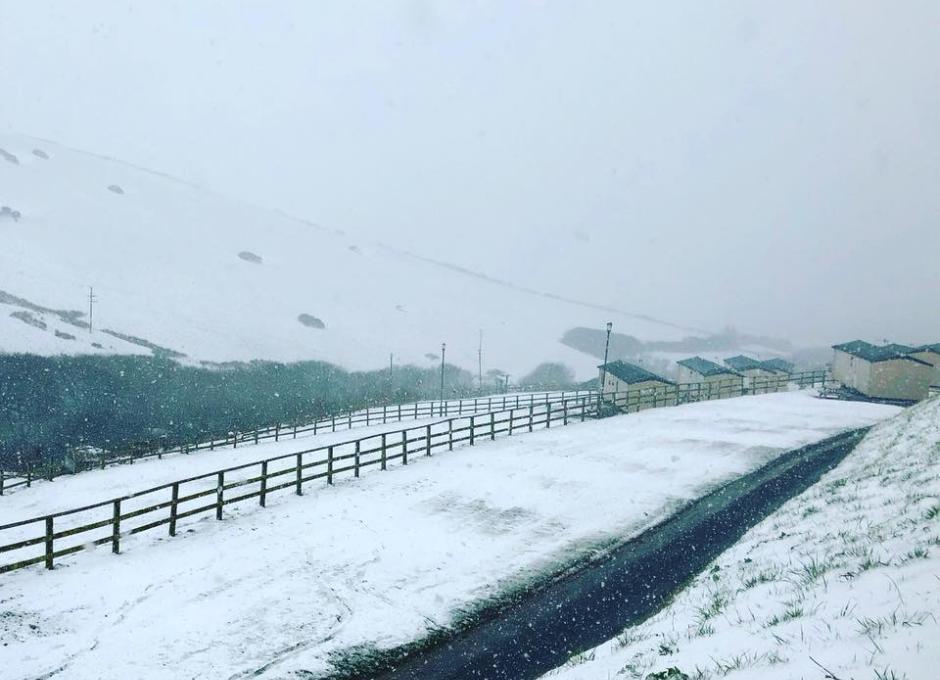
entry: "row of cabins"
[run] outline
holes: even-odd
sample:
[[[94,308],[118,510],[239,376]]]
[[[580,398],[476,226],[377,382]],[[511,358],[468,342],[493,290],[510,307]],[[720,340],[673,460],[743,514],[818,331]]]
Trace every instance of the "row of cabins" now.
[[[940,390],[940,343],[916,347],[898,344],[875,345],[859,340],[833,345],[832,378],[844,386],[868,398],[908,402],[924,400],[932,391]]]
[[[697,356],[678,361],[677,381],[672,381],[639,366],[619,360],[599,366],[603,394],[619,404],[637,403],[648,396],[663,395],[667,405],[684,398],[691,400],[741,394],[747,389],[754,391],[775,391],[784,388],[794,367],[784,359],[776,358],[762,361],[741,355],[724,359],[725,366]],[[891,344],[878,346],[859,340],[833,346],[832,378],[851,390],[871,399],[910,402],[924,400],[932,391],[940,391],[940,343],[918,346]]]
[[[734,396],[742,394],[747,387],[758,385],[774,385],[773,389],[780,389],[786,385],[787,378],[793,369],[793,365],[782,359],[759,361],[742,355],[725,359],[726,367],[701,357],[694,357],[678,361],[677,382],[658,375],[640,366],[619,360],[598,366],[603,395],[611,397],[614,402],[626,404],[637,403],[648,396],[655,400],[657,394],[663,394],[664,401],[656,402],[662,405],[671,405],[683,397],[693,400],[723,396]]]

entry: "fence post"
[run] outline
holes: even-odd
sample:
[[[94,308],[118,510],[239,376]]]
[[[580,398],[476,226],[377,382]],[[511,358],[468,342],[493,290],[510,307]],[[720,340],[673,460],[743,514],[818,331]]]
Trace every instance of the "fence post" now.
[[[32,479],[31,467],[28,463],[27,466],[27,488],[30,488]],[[102,470],[104,466],[105,465],[102,465]],[[103,456],[101,460],[104,460]]]
[[[581,423],[585,422],[586,416],[586,398],[581,396]]]
[[[397,416],[398,422],[402,422],[402,405],[400,402],[397,406],[398,415]]]
[[[546,429],[551,428],[551,402],[546,402]]]
[[[495,413],[491,411],[490,414],[490,435],[491,441],[495,439]]]
[[[216,519],[221,521],[222,517],[224,483],[224,472],[220,471],[217,478],[216,501]]]
[[[419,416],[419,404],[416,402],[414,405],[414,420],[417,420]]]
[[[470,446],[475,446],[475,415],[470,415],[470,433],[469,440]]]
[[[334,448],[332,445],[328,447],[327,454],[327,484],[332,486],[333,482],[334,454]]]
[[[120,553],[120,537],[121,503],[120,499],[113,500],[112,539],[112,551],[115,555]]]
[[[564,402],[563,400],[563,425],[567,426],[568,424],[568,403],[566,399]]]
[[[4,473],[2,469],[0,469],[0,496],[4,495],[3,494],[4,486]]]
[[[403,465],[408,465],[408,450],[407,431],[403,429],[401,433],[402,459]]]
[[[256,446],[259,442],[259,433],[258,429],[254,429],[254,443]]]
[[[169,535],[172,537],[176,535],[176,526],[178,509],[179,487],[179,483],[173,483],[171,494],[170,519],[169,528]]]
[[[280,423],[277,423],[275,427],[275,442],[278,442],[279,440]]]
[[[530,403],[529,407],[528,418],[528,432],[533,432],[534,412],[534,404]]]
[[[296,472],[295,491],[296,495],[301,496],[302,494],[302,453],[298,453],[296,456]]]
[[[261,507],[265,507],[266,505],[267,484],[268,468],[268,460],[261,461],[261,473],[260,486],[259,503]]]
[[[448,419],[448,450],[451,451],[453,450],[453,419]]]
[[[380,467],[382,471],[387,469],[387,464],[386,433],[382,433],[381,438],[381,463]]]
[[[335,432],[336,430],[336,418],[334,413],[331,417],[332,427],[332,431]]]
[[[45,569],[53,569],[53,517],[48,515],[45,519]]]
[[[512,436],[513,432],[514,418],[514,410],[510,409],[509,413],[508,436]]]
[[[387,424],[387,405],[383,404],[383,424]]]
[[[431,425],[426,425],[426,456],[429,457],[432,455],[431,450],[432,446],[431,445]]]

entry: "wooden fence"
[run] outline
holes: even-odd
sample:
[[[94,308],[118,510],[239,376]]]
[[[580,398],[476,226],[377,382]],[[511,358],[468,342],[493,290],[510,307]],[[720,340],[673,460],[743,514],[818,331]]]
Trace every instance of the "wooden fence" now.
[[[301,425],[278,424],[249,431],[228,433],[225,437],[169,447],[163,447],[147,444],[104,453],[94,460],[77,461],[75,472],[121,464],[129,464],[150,458],[161,458],[166,455],[193,453],[291,439],[310,434],[315,436],[322,433],[399,422],[483,411],[504,410],[512,406],[518,407],[529,404],[560,403],[565,400],[594,394],[593,391],[552,391],[544,392],[490,395],[465,399],[386,405],[333,415]],[[59,470],[57,475],[49,468],[37,471],[26,465],[24,470],[16,472],[0,468],[0,494],[20,486],[31,487],[33,481],[40,479],[50,480],[66,472]]]
[[[191,477],[90,505],[1,525],[0,555],[10,554],[14,561],[0,564],[0,573],[43,563],[47,569],[53,568],[56,559],[95,546],[110,544],[113,552],[120,553],[122,537],[164,528],[170,536],[175,536],[181,521],[206,513],[221,521],[225,506],[237,503],[255,502],[264,508],[270,495],[287,491],[301,496],[311,481],[323,480],[328,486],[341,476],[359,477],[362,471],[377,465],[383,471],[393,464],[407,465],[415,456],[430,456],[437,450],[447,450],[550,427],[563,426],[604,415],[789,389],[790,383],[806,388],[826,381],[825,371],[798,375],[796,380],[754,379],[744,388],[739,381],[670,385],[659,388],[616,393],[571,395],[560,401],[547,400],[542,403],[509,400],[506,409],[457,416],[414,427],[366,436],[358,439],[292,452]]]
[[[605,391],[602,395],[598,394],[596,398],[606,409],[601,413],[622,412],[628,413],[649,408],[678,405],[700,401],[779,392],[789,389],[790,385],[795,385],[801,389],[816,386],[824,387],[830,379],[825,370],[757,377],[753,377],[744,381],[740,378],[726,378],[708,382],[671,384],[624,391]]]
[[[223,519],[223,508],[231,504],[253,502],[264,507],[271,495],[281,492],[302,495],[311,482],[322,480],[329,485],[342,476],[359,477],[362,471],[374,466],[384,471],[392,464],[407,465],[414,456],[430,456],[436,451],[474,445],[478,442],[583,421],[595,415],[598,400],[587,395],[554,402],[514,406],[501,410],[454,417],[415,427],[372,435],[354,440],[295,452],[211,472],[104,501],[43,516],[0,525],[0,535],[14,539],[0,546],[0,554],[11,554],[15,561],[0,564],[0,573],[43,563],[47,569],[53,568],[56,559],[95,546],[110,544],[113,552],[120,553],[122,537],[163,528],[171,536],[175,536],[181,521],[198,515],[213,514],[217,520]]]

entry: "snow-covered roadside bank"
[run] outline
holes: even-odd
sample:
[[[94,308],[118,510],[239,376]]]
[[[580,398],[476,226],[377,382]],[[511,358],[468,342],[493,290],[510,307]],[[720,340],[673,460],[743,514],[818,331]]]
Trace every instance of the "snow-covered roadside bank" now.
[[[31,569],[5,575],[0,585],[0,664],[14,678],[38,677],[56,670],[56,678],[290,677],[292,673],[327,671],[330,654],[359,645],[396,646],[450,622],[459,610],[568,564],[600,546],[634,535],[724,480],[756,468],[781,452],[847,429],[874,423],[897,412],[893,407],[819,400],[804,391],[686,405],[517,437],[416,461],[412,466],[312,490],[302,498],[282,497],[265,509],[236,505],[223,523],[208,519],[172,540],[144,534],[128,539],[120,557],[103,550],[71,556],[52,572]]]
[[[671,680],[731,677],[779,680],[798,678],[929,680],[937,677],[940,666],[940,494],[940,399],[934,398],[875,428],[844,462],[815,485],[749,531],[739,543],[713,563],[656,616],[603,645],[573,658],[566,666],[544,676],[553,680],[593,680],[616,677]]]

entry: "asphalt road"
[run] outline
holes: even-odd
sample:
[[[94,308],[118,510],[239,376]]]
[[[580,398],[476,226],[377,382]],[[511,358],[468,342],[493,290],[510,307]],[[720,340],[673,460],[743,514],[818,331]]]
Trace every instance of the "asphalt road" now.
[[[343,676],[365,680],[455,680],[462,679],[517,680],[533,679],[566,662],[571,655],[600,644],[658,611],[679,589],[747,531],[789,499],[805,490],[841,461],[860,440],[868,428],[847,433],[786,453],[758,470],[729,483],[618,548],[604,559],[532,592],[498,610],[487,612],[471,628],[448,635],[429,646],[383,668]]]

